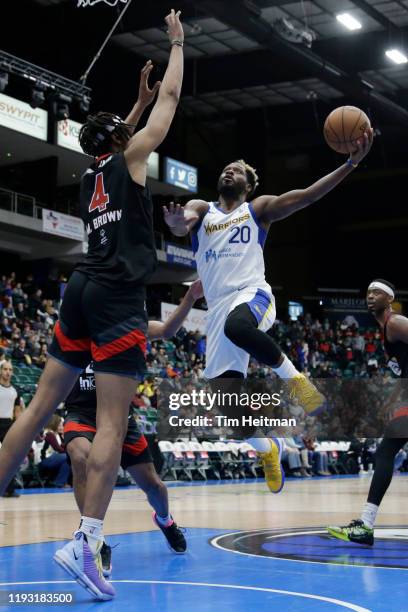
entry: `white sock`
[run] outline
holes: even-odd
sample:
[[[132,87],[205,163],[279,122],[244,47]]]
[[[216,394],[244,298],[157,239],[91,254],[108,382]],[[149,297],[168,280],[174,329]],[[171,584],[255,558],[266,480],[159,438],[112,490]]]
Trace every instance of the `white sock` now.
[[[367,527],[373,529],[376,519],[377,513],[379,509],[379,506],[367,502],[364,507],[363,511],[361,515],[361,519]]]
[[[284,355],[283,363],[277,368],[272,368],[275,373],[282,379],[289,379],[293,378],[299,374],[299,373],[290,360]]]
[[[87,540],[93,554],[95,555],[97,551],[100,544],[104,542],[103,529],[103,521],[98,519],[82,516],[80,523],[79,530],[87,536]]]
[[[264,437],[253,437],[246,440],[246,442],[253,446],[256,451],[259,452],[266,452],[270,451],[271,447],[271,443],[270,443],[269,439],[263,436]]]
[[[156,518],[160,525],[161,525],[164,527],[168,526],[172,524],[173,520],[170,514],[169,514],[165,517],[163,517],[159,516],[156,512]]]

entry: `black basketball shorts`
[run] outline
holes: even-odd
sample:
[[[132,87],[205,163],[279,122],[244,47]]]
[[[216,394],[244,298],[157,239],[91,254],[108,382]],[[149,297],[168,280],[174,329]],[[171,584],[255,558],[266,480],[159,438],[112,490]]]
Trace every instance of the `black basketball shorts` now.
[[[145,437],[139,430],[135,419],[131,416],[129,416],[127,433],[122,447],[121,466],[125,470],[134,465],[145,463],[152,463],[152,457]],[[74,439],[80,437],[84,437],[92,443],[96,432],[96,411],[71,407],[67,411],[64,422],[64,443],[69,455],[69,443]]]
[[[49,355],[68,366],[81,371],[93,360],[93,371],[121,375],[138,379],[144,375],[146,369],[145,360],[147,325],[148,320],[145,305],[145,287],[128,287],[108,288],[91,280],[83,273],[75,271],[68,282],[61,307],[59,320],[55,326],[53,340],[49,348]]]

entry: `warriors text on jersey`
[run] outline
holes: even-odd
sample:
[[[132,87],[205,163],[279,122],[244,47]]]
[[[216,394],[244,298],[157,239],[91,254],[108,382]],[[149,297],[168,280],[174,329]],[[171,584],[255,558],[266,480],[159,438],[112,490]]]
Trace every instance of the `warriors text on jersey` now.
[[[192,232],[192,244],[196,259],[198,274],[202,282],[206,299],[210,308],[229,294],[246,287],[257,287],[261,288],[266,285],[263,252],[263,248],[266,237],[266,232],[260,225],[255,214],[251,203],[244,203],[230,213],[226,213],[219,209],[216,203],[210,201],[208,211],[200,223]]]
[[[149,188],[140,186],[131,179],[123,153],[103,155],[86,171],[81,180],[80,203],[80,212],[88,237],[88,252],[83,261],[77,266],[77,270],[84,273],[93,280],[108,287],[116,287],[121,284],[144,285],[155,270],[157,262],[154,240],[152,213],[152,202]]]

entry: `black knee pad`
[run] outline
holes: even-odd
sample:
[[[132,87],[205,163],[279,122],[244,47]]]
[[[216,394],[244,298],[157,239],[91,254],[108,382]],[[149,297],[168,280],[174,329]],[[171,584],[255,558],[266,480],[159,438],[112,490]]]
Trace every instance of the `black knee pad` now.
[[[257,328],[257,322],[255,317],[252,313],[247,304],[240,304],[230,312],[226,319],[224,327],[224,335],[232,342],[239,344],[253,329]]]

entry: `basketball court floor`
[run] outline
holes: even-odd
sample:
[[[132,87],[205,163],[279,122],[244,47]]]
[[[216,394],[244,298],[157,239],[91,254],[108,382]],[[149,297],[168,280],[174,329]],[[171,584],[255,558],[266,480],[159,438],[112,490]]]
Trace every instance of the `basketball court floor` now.
[[[408,499],[408,476],[401,475],[394,478],[379,518],[375,547],[360,546],[329,539],[324,530],[326,524],[348,523],[350,519],[358,517],[369,486],[370,477],[340,477],[288,481],[282,494],[275,496],[268,493],[262,481],[211,483],[168,483],[171,509],[178,524],[186,528],[188,551],[185,555],[175,555],[168,549],[161,533],[153,526],[150,509],[140,489],[116,489],[105,523],[105,532],[113,549],[113,582],[117,591],[116,599],[106,603],[95,602],[53,562],[52,556],[63,540],[69,538],[79,522],[72,492],[27,490],[19,499],[1,499],[0,504],[0,600],[6,602],[4,591],[21,592],[73,593],[75,606],[82,610],[156,610],[164,612],[218,612],[226,610],[311,611],[407,611],[408,532],[406,511]],[[28,604],[25,609],[50,609],[46,604]],[[15,605],[2,604],[1,609],[14,609]],[[58,610],[67,607],[58,603]]]

